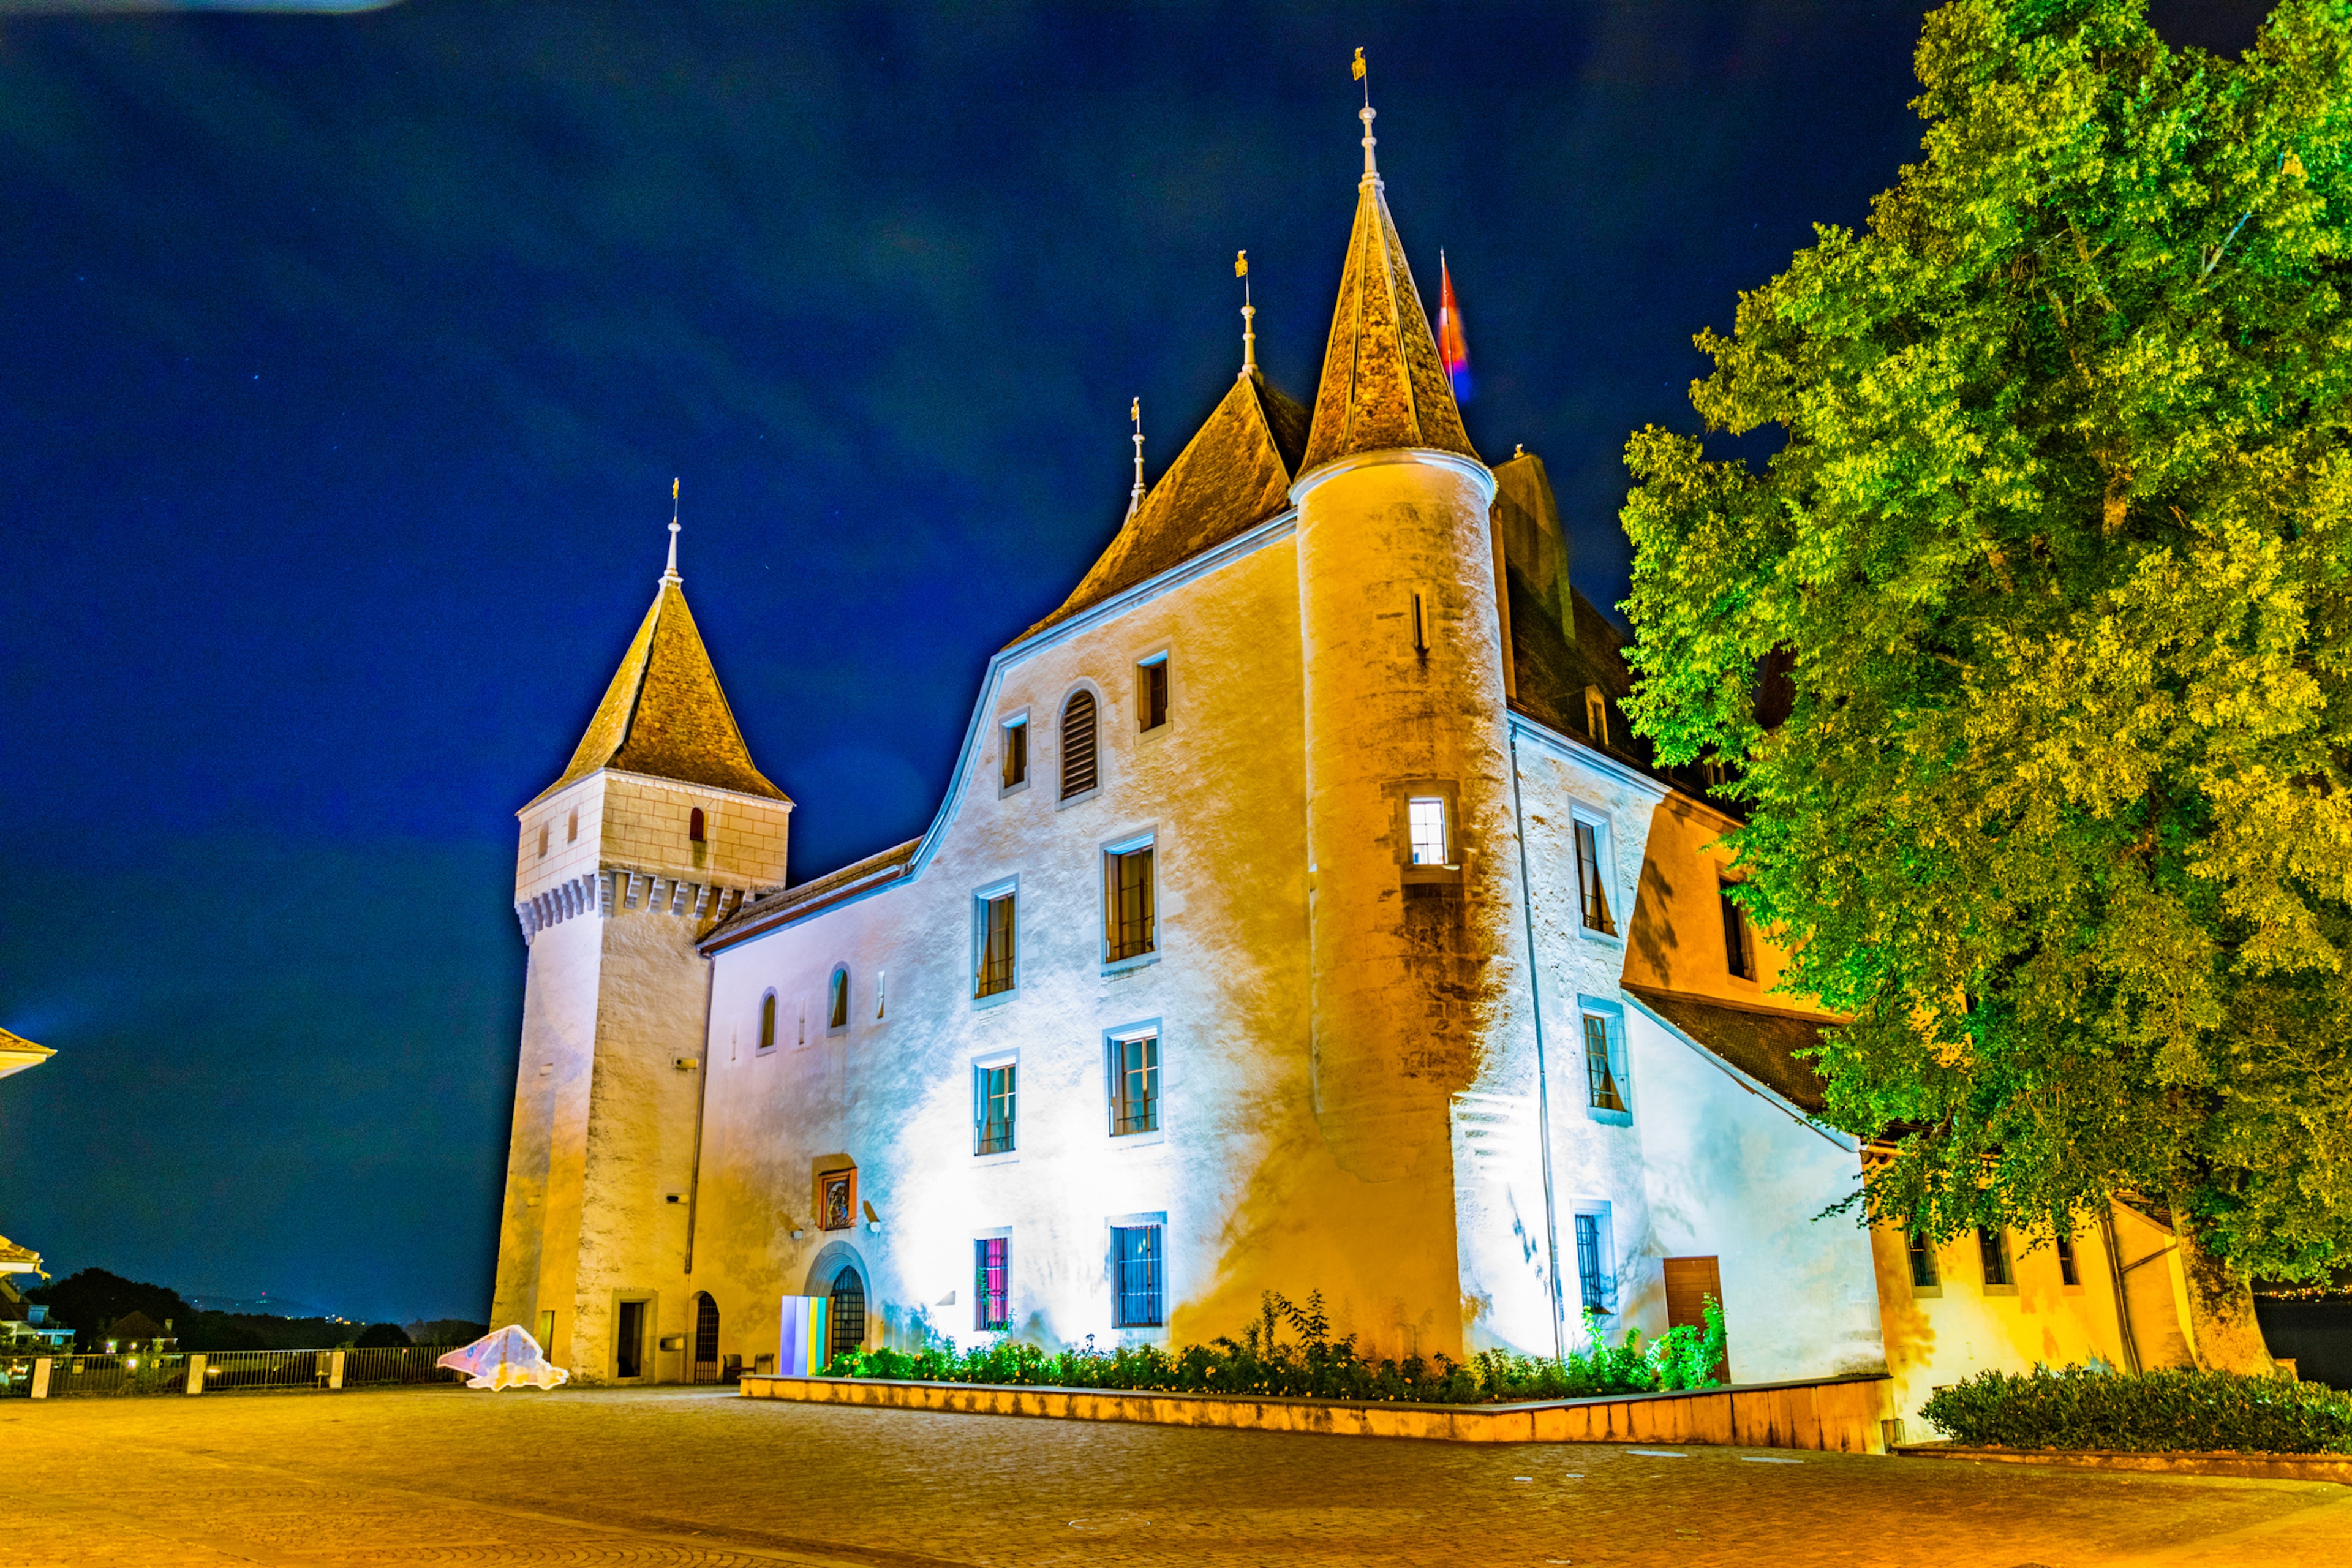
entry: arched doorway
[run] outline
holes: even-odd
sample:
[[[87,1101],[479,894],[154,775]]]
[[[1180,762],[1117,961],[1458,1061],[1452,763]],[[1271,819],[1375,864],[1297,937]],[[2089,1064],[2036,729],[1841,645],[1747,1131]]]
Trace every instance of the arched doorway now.
[[[720,1381],[719,1351],[719,1314],[714,1299],[707,1292],[698,1292],[695,1299],[695,1321],[691,1380],[695,1384],[716,1384]]]
[[[863,1279],[855,1266],[845,1265],[834,1276],[829,1291],[828,1329],[828,1358],[862,1347],[866,1332],[866,1289]]]

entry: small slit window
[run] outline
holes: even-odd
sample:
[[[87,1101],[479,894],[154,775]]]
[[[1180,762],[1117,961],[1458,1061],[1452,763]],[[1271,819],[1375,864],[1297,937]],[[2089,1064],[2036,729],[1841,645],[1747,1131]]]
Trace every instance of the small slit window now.
[[[1061,727],[1061,798],[1068,799],[1095,789],[1098,783],[1097,730],[1097,705],[1093,694],[1082,690],[1073,694],[1065,706]]]
[[[1727,972],[1731,976],[1751,980],[1756,977],[1751,939],[1743,911],[1733,896],[1734,882],[1719,881],[1718,891]]]
[[[549,852],[551,833],[550,825],[542,824],[539,833],[538,845],[538,857],[544,858]]]
[[[1169,713],[1168,662],[1164,655],[1139,664],[1137,669],[1138,720],[1139,731],[1149,732],[1166,724]]]
[[[1026,782],[1028,774],[1028,723],[1025,718],[1010,721],[1002,727],[1001,764],[1001,787],[1008,790]]]
[[[830,976],[828,1000],[828,1031],[843,1030],[847,1027],[849,1010],[849,974],[845,966],[836,966]]]
[[[2063,1286],[2078,1287],[2081,1283],[2072,1234],[2061,1226],[2055,1236],[2055,1249]]]
[[[578,836],[579,817],[579,810],[575,807],[569,812],[567,829],[567,843],[576,841]]]
[[[759,1048],[764,1050],[772,1048],[776,1040],[776,1018],[778,1000],[776,993],[772,989],[764,994],[761,1005],[759,1032]]]
[[[689,817],[688,835],[690,842],[701,844],[706,842],[706,816],[703,808],[696,807],[691,810]]]

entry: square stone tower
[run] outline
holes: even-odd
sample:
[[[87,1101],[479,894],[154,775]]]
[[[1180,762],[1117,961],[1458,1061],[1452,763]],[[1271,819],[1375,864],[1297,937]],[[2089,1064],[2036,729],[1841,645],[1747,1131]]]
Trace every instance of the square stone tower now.
[[[685,1289],[698,1176],[709,967],[695,943],[721,916],[784,882],[790,800],[753,765],[683,595],[673,538],[669,568],[568,768],[520,812],[515,910],[530,952],[493,1311],[494,1326],[520,1323],[539,1337],[549,1357],[583,1383],[679,1381],[693,1376],[695,1310]]]

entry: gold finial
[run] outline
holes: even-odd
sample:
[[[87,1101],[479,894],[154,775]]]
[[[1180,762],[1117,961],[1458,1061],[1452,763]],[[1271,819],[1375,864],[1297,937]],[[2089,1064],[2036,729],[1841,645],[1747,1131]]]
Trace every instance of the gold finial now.
[[[1139,508],[1144,496],[1143,458],[1144,437],[1140,426],[1139,395],[1131,401],[1130,416],[1134,426],[1134,433],[1131,438],[1135,447],[1133,487],[1131,490],[1129,514],[1130,519]]]
[[[678,502],[679,482],[674,476],[673,486],[673,518],[668,527],[669,536],[668,557],[666,570],[660,581],[663,584],[674,584],[682,582],[677,567],[677,537],[680,531],[678,517]]]
[[[1244,360],[1239,377],[1246,379],[1258,373],[1255,361],[1254,305],[1251,301],[1246,249],[1238,251],[1234,266],[1236,277],[1244,282],[1244,304],[1241,311],[1244,321]]]

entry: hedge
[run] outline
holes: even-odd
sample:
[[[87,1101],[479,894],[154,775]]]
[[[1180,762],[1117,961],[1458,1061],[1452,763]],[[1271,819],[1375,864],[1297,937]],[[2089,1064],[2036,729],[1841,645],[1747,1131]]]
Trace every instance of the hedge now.
[[[2025,1375],[1990,1372],[1937,1390],[1921,1407],[1926,1418],[1962,1446],[2135,1451],[2242,1451],[2286,1454],[2352,1452],[2352,1394],[2280,1377],[2189,1369],[2158,1369],[2130,1374],[2072,1366],[2054,1371],[2042,1366]]]
[[[1396,1360],[1361,1356],[1352,1334],[1333,1342],[1318,1290],[1302,1305],[1268,1291],[1259,1315],[1238,1341],[1225,1336],[1175,1351],[1148,1345],[1100,1350],[1092,1342],[1054,1352],[1007,1337],[967,1351],[940,1337],[913,1352],[887,1349],[836,1353],[818,1375],[1019,1385],[1442,1404],[1472,1404],[1709,1387],[1724,1350],[1723,1315],[1712,1297],[1705,1302],[1706,1328],[1678,1327],[1645,1344],[1636,1330],[1617,1346],[1607,1345],[1598,1319],[1586,1318],[1587,1345],[1559,1360],[1489,1350],[1459,1363],[1444,1354]],[[1296,1341],[1279,1337],[1287,1324]]]

